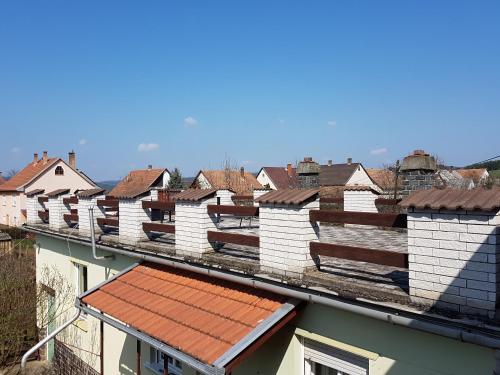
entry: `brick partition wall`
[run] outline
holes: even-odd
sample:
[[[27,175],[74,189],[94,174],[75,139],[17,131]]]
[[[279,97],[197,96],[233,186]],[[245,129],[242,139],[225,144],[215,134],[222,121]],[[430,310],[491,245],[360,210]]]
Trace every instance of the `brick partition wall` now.
[[[98,196],[88,197],[79,197],[77,208],[78,214],[79,234],[86,236],[90,236],[90,227],[89,208],[93,206],[94,226],[95,234],[103,232],[97,223],[97,218],[101,218],[105,217],[105,209],[97,206],[97,200],[106,198],[103,194]]]
[[[177,201],[175,207],[176,216],[175,217],[175,247],[177,255],[184,255],[199,258],[204,253],[213,249],[212,245],[207,241],[207,230],[217,230],[216,225],[216,216],[207,214],[207,205],[213,205],[217,203],[216,196],[196,202],[186,201]]]
[[[283,276],[297,277],[301,277],[305,269],[316,265],[311,257],[309,245],[311,241],[317,241],[319,237],[319,226],[315,223],[310,222],[309,217],[309,211],[315,209],[319,209],[319,196],[316,200],[302,205],[295,205],[273,204],[261,203],[259,208],[260,236],[260,267],[262,271]]]
[[[34,195],[36,196],[28,197],[27,200],[27,223],[30,224],[36,224],[41,223],[43,222],[39,216],[37,211],[41,211],[45,210],[45,205],[39,202],[38,199],[39,195]]]
[[[232,197],[235,193],[230,190],[225,189],[223,190],[218,190],[216,195],[219,199],[220,197],[220,204],[223,205],[234,205],[232,198]]]
[[[267,193],[271,191],[270,189],[254,189],[253,192],[253,205],[255,206],[259,206],[259,205],[256,201],[258,198]]]
[[[498,269],[500,262],[500,237],[499,233],[500,219],[499,212],[444,211],[426,210],[410,208],[408,214],[409,287],[412,299],[416,302],[465,314],[479,314],[494,319],[500,284],[500,276]]]
[[[375,193],[371,190],[344,190],[344,211],[364,212],[368,212],[377,213],[378,210],[375,204],[375,200],[379,195]]]
[[[143,201],[154,200],[158,199],[158,190],[153,190],[146,196],[128,199],[123,198],[119,200],[119,242],[125,244],[134,245],[138,242],[147,240],[149,239],[147,235],[143,230],[142,223],[151,221],[151,209],[145,209],[141,206]]]
[[[50,229],[58,231],[63,228],[67,228],[68,226],[63,217],[64,214],[70,214],[70,206],[63,203],[63,198],[71,196],[68,194],[62,194],[55,197],[49,197],[47,204],[46,204],[49,211],[49,225]]]

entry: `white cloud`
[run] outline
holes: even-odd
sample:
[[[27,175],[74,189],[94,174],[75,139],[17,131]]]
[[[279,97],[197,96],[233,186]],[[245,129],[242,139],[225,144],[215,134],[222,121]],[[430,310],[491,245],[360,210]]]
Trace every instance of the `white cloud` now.
[[[384,147],[385,148],[379,148],[371,150],[370,153],[372,155],[382,155],[387,153],[388,149]]]
[[[83,138],[79,140],[79,144],[82,145],[88,144],[86,143],[88,142],[87,139]]]
[[[184,125],[187,127],[194,127],[198,125],[198,120],[197,120],[193,117],[189,116],[184,119]]]
[[[327,123],[327,125],[331,127],[335,127],[337,125],[336,121],[332,120],[329,120]]]
[[[159,144],[155,143],[141,143],[140,145],[139,143],[137,150],[140,152],[150,152],[158,149],[159,148]]]
[[[13,147],[11,150],[11,152],[16,153],[20,152],[20,148],[18,147]]]

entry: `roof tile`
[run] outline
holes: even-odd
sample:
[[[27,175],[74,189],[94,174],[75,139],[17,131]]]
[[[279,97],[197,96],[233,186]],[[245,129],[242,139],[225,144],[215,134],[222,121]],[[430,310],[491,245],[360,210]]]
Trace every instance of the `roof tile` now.
[[[113,188],[107,195],[116,198],[123,198],[128,199],[135,198],[148,192],[151,188],[160,183],[160,178],[167,169],[146,169],[142,170],[136,170],[132,171]]]
[[[280,204],[297,205],[302,204],[312,199],[315,199],[319,194],[319,189],[284,189],[280,190],[272,191],[263,195],[255,201],[259,203],[270,204]]]

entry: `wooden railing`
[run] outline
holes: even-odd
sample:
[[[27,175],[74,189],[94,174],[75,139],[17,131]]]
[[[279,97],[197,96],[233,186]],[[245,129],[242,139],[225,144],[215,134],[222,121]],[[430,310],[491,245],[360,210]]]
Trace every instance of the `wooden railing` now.
[[[145,209],[156,209],[168,211],[175,211],[175,202],[171,201],[143,201],[141,206]]]
[[[368,225],[385,227],[407,228],[407,219],[406,214],[380,213],[356,212],[351,212],[347,211],[339,212],[327,210],[311,210],[309,214],[311,221],[315,221],[342,224],[349,224]]]
[[[79,220],[78,214],[74,213],[69,213],[71,214],[64,214],[63,217],[66,222],[78,222]]]
[[[98,225],[103,226],[119,227],[119,219],[117,218],[113,218],[109,217],[107,218],[97,218],[97,221]]]
[[[207,231],[207,238],[209,242],[229,243],[247,246],[256,247],[260,247],[260,241],[259,236],[251,235],[247,235],[218,231]]]
[[[119,205],[119,200],[117,199],[111,199],[105,198],[107,199],[98,199],[96,203],[98,207],[109,207],[118,209]]]
[[[67,205],[72,204],[77,204],[78,202],[78,197],[74,196],[70,196],[72,197],[67,197],[63,198],[63,203]]]
[[[45,221],[48,221],[49,219],[49,211],[47,210],[43,210],[45,211],[38,211],[38,214],[39,218]]]
[[[43,204],[44,203],[48,202],[48,197],[38,197],[38,202]]]
[[[237,216],[242,216],[246,217],[255,216],[259,216],[259,207],[249,206],[245,206],[223,205],[207,205],[207,212],[210,214],[225,214]]]
[[[153,222],[144,222],[142,225],[144,231],[147,232],[153,232],[166,233],[175,234],[175,226],[176,225]]]

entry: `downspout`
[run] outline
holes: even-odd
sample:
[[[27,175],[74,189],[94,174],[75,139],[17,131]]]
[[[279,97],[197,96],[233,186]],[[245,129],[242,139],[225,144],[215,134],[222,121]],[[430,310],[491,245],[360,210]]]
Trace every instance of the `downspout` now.
[[[81,311],[82,310],[78,309],[73,317],[59,327],[30,349],[24,354],[21,360],[21,371],[24,372],[26,368],[26,364],[28,359],[33,353],[44,345],[71,324],[76,320],[77,320],[80,315]]]
[[[107,259],[114,258],[114,255],[104,256],[97,256],[96,251],[95,231],[95,227],[93,211],[94,207],[92,206],[88,208],[89,212],[90,228],[91,235],[92,253],[94,259],[97,260],[102,260]]]

